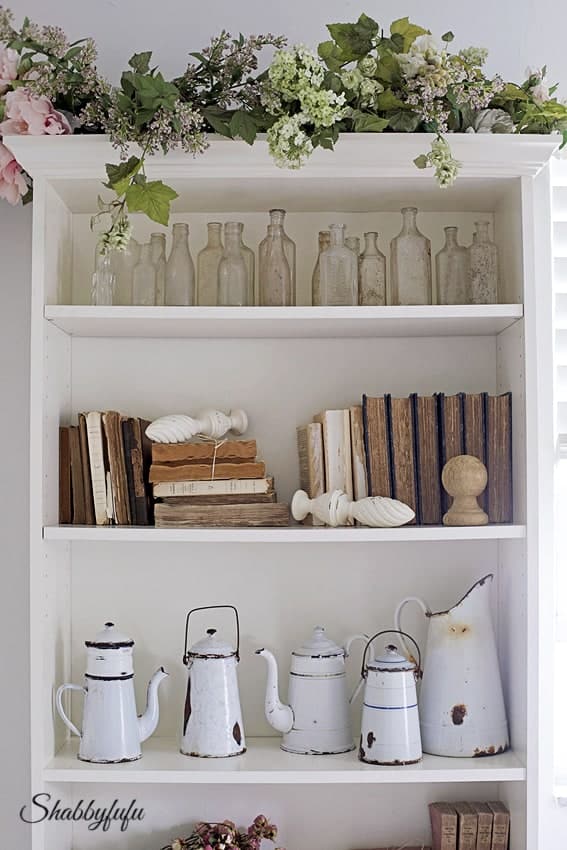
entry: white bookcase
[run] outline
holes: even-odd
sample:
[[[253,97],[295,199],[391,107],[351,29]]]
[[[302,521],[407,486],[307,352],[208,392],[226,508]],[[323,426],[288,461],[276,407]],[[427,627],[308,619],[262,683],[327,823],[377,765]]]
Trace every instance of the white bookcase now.
[[[157,850],[195,820],[231,818],[243,824],[262,811],[279,823],[281,842],[290,850],[330,850],[428,840],[428,801],[501,798],[512,811],[511,850],[540,848],[550,754],[550,718],[544,678],[549,673],[553,447],[553,364],[549,160],[558,140],[548,137],[454,135],[450,141],[463,169],[455,187],[443,191],[411,162],[430,142],[425,136],[369,134],[342,138],[334,153],[318,151],[301,172],[284,172],[272,165],[263,141],[252,147],[215,138],[202,158],[177,154],[154,158],[146,170],[177,188],[173,220],[189,221],[193,254],[202,248],[207,220],[243,220],[246,244],[256,249],[272,205],[288,209],[286,228],[298,247],[298,308],[94,308],[88,305],[95,244],[89,225],[107,162],[117,156],[105,137],[13,138],[14,153],[34,178],[31,448],[31,560],[30,567],[32,788],[67,804],[95,798],[98,805],[135,800],[147,813],[125,833],[89,831],[84,823],[50,822],[33,827],[33,850]],[[322,529],[184,529],[58,527],[58,427],[84,410],[111,409],[148,418],[210,406],[244,408],[250,416],[250,432],[275,479],[280,500],[288,500],[299,483],[294,430],[322,409],[356,403],[362,394],[504,391],[513,392],[514,525],[482,528]],[[336,638],[391,626],[396,603],[408,593],[423,596],[437,611],[453,604],[478,577],[493,571],[493,606],[512,742],[511,751],[492,758],[458,760],[428,756],[418,766],[378,768],[359,763],[356,754],[309,758],[283,753],[264,718],[265,667],[252,651],[265,644],[279,656],[284,697],[290,651],[319,622]],[[383,252],[400,228],[399,208],[409,204],[420,208],[419,227],[432,241],[433,254],[442,246],[444,225],[458,224],[462,241],[470,242],[474,220],[489,218],[500,250],[502,273],[500,305],[317,309],[307,306],[318,230],[339,219],[353,232],[378,229]],[[148,678],[161,663],[172,673],[160,692],[161,720],[139,763],[111,766],[88,765],[75,759],[77,746],[53,712],[53,691],[62,681],[82,682],[85,642],[109,619],[134,637],[137,700],[141,711]],[[242,633],[240,687],[249,751],[242,757],[221,761],[189,759],[177,753],[186,679],[182,663],[184,616],[191,607],[226,602],[239,607]],[[134,215],[135,235],[142,240],[158,227]],[[408,628],[424,644],[425,623],[408,618]],[[361,659],[348,661],[353,684]],[[80,724],[79,701],[72,712]]]

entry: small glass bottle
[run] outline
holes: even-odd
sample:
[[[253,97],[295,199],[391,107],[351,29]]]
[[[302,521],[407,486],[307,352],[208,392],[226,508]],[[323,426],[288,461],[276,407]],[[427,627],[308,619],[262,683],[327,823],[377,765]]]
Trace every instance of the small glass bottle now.
[[[139,261],[134,268],[133,277],[133,304],[139,306],[154,306],[156,302],[156,269],[152,261],[152,246],[150,242],[141,246]]]
[[[408,207],[401,210],[403,220],[402,229],[399,235],[391,241],[391,296],[393,305],[427,305],[432,303],[431,243],[418,229],[416,223],[417,209]]]
[[[498,286],[498,248],[489,238],[489,221],[475,222],[476,232],[476,238],[473,237],[473,244],[468,248],[470,265],[470,304],[497,304]]]
[[[139,259],[140,249],[140,245],[137,240],[131,237],[126,247],[121,251],[116,250],[112,251],[112,267],[116,277],[113,303],[116,305],[127,306],[132,304],[132,296],[133,270]]]
[[[337,224],[330,225],[331,241],[330,247],[320,256],[320,276],[321,298],[322,304],[326,306],[341,306],[356,305],[358,301],[358,260],[354,252],[345,246],[345,225]]]
[[[367,232],[364,234],[365,246],[360,259],[359,272],[359,305],[372,306],[386,306],[386,259],[384,255],[377,247],[378,232]]]
[[[445,227],[445,246],[436,254],[437,299],[437,303],[442,305],[470,303],[470,292],[469,252],[467,248],[458,244],[457,237],[458,227]]]
[[[296,305],[296,248],[295,244],[287,235],[284,228],[284,224],[286,212],[282,209],[273,209],[269,211],[270,219],[271,226],[280,226],[282,230],[282,241],[291,276],[292,296],[291,305]],[[260,243],[259,250],[259,256],[262,252],[262,246],[268,240],[268,236]]]
[[[152,233],[150,237],[151,253],[152,262],[154,266],[156,274],[156,287],[155,304],[158,306],[163,306],[165,302],[165,275],[166,253],[166,242],[165,235],[161,233]]]
[[[110,252],[103,253],[99,251],[97,254],[96,267],[92,277],[91,304],[95,306],[109,306],[113,304],[113,298],[116,279],[112,267],[112,262]]]
[[[243,223],[239,222],[241,238],[240,241],[240,247],[242,255],[244,259],[247,270],[248,281],[247,302],[250,307],[256,304],[255,273],[255,256],[253,251],[248,247],[245,244],[242,237],[244,227]]]
[[[330,230],[325,230],[323,231],[319,231],[318,240],[318,254],[312,276],[312,306],[321,306],[320,273],[320,259],[321,255],[330,245]]]
[[[268,235],[262,242],[259,249],[259,278],[260,300],[261,306],[294,306],[291,271],[288,260],[286,256],[283,229],[281,224],[268,225]]]
[[[241,249],[241,225],[237,222],[227,222],[224,226],[224,251],[218,269],[218,304],[222,306],[248,306],[248,273]]]
[[[202,306],[213,306],[217,305],[218,289],[218,271],[223,252],[223,247],[221,235],[222,231],[222,224],[218,222],[210,222],[207,224],[208,238],[207,245],[199,252],[197,260],[197,305]]]
[[[189,226],[184,223],[173,224],[173,238],[171,252],[166,263],[165,280],[165,303],[169,306],[176,306],[193,305],[195,301],[195,270],[189,247]]]

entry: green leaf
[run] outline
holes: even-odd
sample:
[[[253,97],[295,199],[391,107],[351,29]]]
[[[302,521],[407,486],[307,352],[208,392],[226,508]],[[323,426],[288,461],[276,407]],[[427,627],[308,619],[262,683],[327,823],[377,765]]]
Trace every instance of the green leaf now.
[[[118,166],[107,163],[105,167],[108,179],[108,183],[103,184],[108,188],[113,190],[119,197],[126,191],[131,180],[138,172],[141,166],[141,161],[138,157],[132,156],[126,162],[122,162]]]
[[[377,64],[377,68],[375,76],[386,88],[390,85],[395,83],[399,79],[400,73],[398,61],[395,55],[391,53],[386,53],[381,55]]]
[[[126,192],[126,200],[129,212],[144,212],[150,219],[167,227],[169,221],[170,203],[179,196],[172,188],[166,185],[161,181],[149,181],[141,184],[137,183],[130,186]]]
[[[418,114],[407,109],[400,109],[390,112],[388,116],[389,120],[389,125],[392,130],[400,132],[415,132],[420,123],[421,119]]]
[[[341,50],[335,43],[334,41],[326,41],[319,44],[318,49],[318,54],[320,57],[326,64],[330,71],[339,71],[346,62],[351,60],[345,59]]]
[[[424,169],[429,167],[429,161],[427,155],[423,154],[413,160],[414,164],[420,169]]]
[[[82,52],[83,48],[83,44],[79,44],[70,48],[66,53],[64,57],[64,61],[70,61],[76,57]]]
[[[449,43],[453,41],[454,39],[454,34],[452,31],[448,31],[442,35],[441,38],[443,42]]]
[[[240,137],[250,145],[252,145],[257,135],[257,126],[255,120],[250,114],[243,110],[237,110],[232,116],[230,123],[230,131],[233,138]]]
[[[380,111],[386,111],[394,109],[405,109],[410,108],[394,94],[391,89],[386,89],[380,93],[376,99],[376,108]]]
[[[328,30],[342,53],[345,61],[354,61],[368,54],[373,46],[373,40],[379,31],[379,26],[375,21],[364,14],[362,14],[356,23],[340,23],[327,25]]]
[[[231,132],[229,124],[230,114],[216,107],[211,107],[203,109],[203,116],[213,129],[217,133],[228,138],[232,138]]]
[[[339,75],[330,71],[325,74],[323,84],[324,88],[334,92],[334,93],[338,94],[342,92],[344,87]]]
[[[333,150],[334,145],[333,141],[330,137],[326,136],[321,136],[318,141],[318,146],[324,149],[329,150]]]
[[[404,52],[407,52],[410,47],[418,36],[429,34],[429,30],[423,28],[410,22],[408,16],[395,21],[391,24],[390,31],[391,35],[398,34],[404,37]]]
[[[132,55],[130,59],[128,65],[133,68],[136,73],[141,74],[147,74],[149,70],[152,51],[147,51]]]
[[[356,132],[381,132],[388,127],[390,122],[387,118],[382,118],[374,114],[364,113],[359,111],[355,111],[352,116],[354,123],[354,128]]]

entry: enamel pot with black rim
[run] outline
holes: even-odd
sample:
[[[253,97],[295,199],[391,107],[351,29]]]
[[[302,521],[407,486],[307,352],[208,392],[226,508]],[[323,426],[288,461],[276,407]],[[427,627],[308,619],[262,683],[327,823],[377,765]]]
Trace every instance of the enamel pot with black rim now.
[[[218,758],[234,756],[244,753],[246,749],[238,684],[237,667],[239,660],[239,619],[237,609],[230,605],[216,605],[192,609],[186,617],[184,663],[188,670],[188,677],[181,750],[184,755],[206,758]],[[228,609],[234,612],[237,632],[236,647],[218,637],[216,628],[207,628],[206,635],[188,650],[189,624],[191,615],[198,611]]]

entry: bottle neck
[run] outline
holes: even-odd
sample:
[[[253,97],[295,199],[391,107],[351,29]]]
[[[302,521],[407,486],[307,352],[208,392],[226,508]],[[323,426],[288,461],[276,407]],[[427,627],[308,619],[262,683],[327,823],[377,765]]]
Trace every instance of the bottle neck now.
[[[282,231],[284,226],[285,216],[286,214],[284,210],[275,209],[277,210],[270,210],[270,224],[274,226],[281,226]]]
[[[152,257],[155,262],[165,257],[165,237],[161,234],[155,234],[151,236],[150,243]]]
[[[458,243],[457,242],[457,227],[451,227],[449,228],[445,228],[446,247],[456,247]]]
[[[211,248],[215,248],[222,247],[221,235],[221,231],[222,225],[219,223],[210,223],[207,225],[208,233],[208,240],[207,247]]]
[[[173,247],[177,247],[182,245],[188,248],[188,235],[189,233],[187,225],[173,225],[173,235],[172,239],[173,243]]]
[[[143,244],[140,249],[140,253],[139,264],[147,264],[151,263],[151,254],[152,248],[151,244]]]
[[[417,228],[416,223],[417,209],[413,208],[404,208],[402,210],[403,224],[402,229],[404,233],[414,232]]]
[[[241,236],[241,232],[238,228],[233,230],[225,231],[225,252],[233,254],[240,254]]]
[[[378,235],[376,232],[369,232],[364,234],[365,245],[364,254],[368,256],[371,255],[378,255],[377,239]]]
[[[344,247],[345,233],[345,226],[332,226],[330,231],[331,237],[330,235],[331,246],[338,247]]]
[[[481,242],[489,242],[489,235],[488,230],[489,226],[488,222],[475,222],[476,230],[476,241],[480,243]]]

